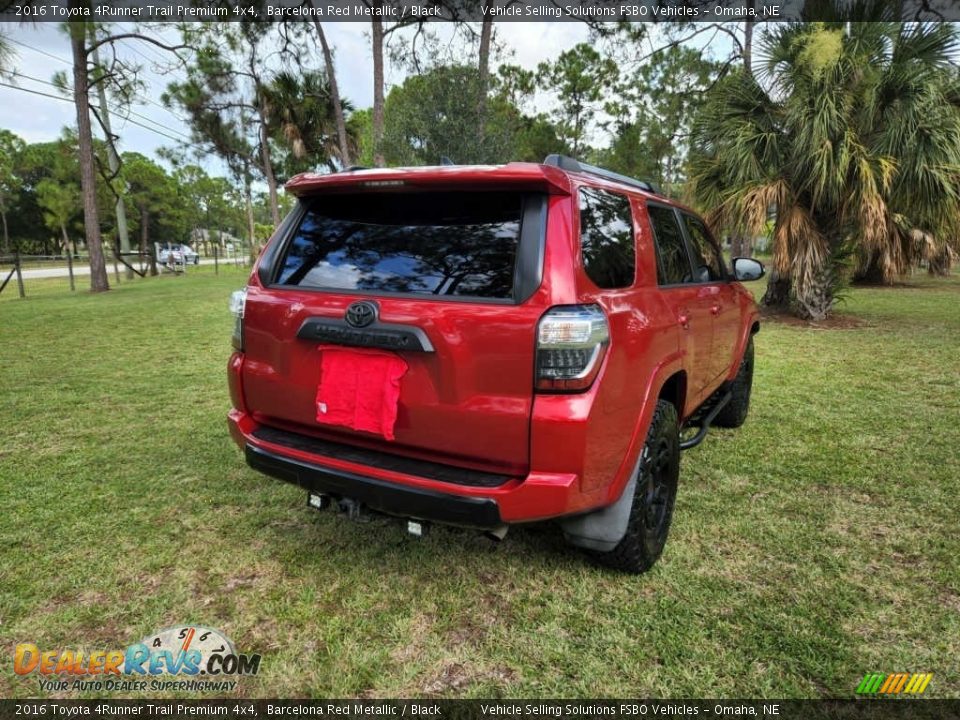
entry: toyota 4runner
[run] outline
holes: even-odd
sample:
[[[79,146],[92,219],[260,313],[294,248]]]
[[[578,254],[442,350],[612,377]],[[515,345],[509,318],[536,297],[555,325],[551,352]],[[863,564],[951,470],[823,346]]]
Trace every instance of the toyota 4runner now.
[[[417,535],[432,521],[477,528],[501,538],[510,524],[556,519],[569,543],[592,551],[603,563],[631,572],[644,572],[660,557],[671,524],[682,450],[700,442],[711,425],[738,427],[746,418],[752,385],[753,335],[759,329],[756,303],[739,281],[761,278],[764,266],[750,258],[734,258],[730,271],[709,228],[695,213],[659,194],[652,185],[553,154],[542,163],[390,169],[355,169],[328,175],[300,174],[285,186],[299,201],[263,251],[245,287],[230,299],[237,320],[227,374],[233,406],[228,424],[250,467],[306,488],[311,506],[335,506],[354,516],[371,510],[405,518]]]

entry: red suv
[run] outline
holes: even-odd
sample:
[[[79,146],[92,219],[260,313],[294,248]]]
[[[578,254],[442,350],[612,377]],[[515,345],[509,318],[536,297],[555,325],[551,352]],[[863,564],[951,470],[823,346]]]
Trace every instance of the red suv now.
[[[510,524],[557,519],[570,543],[591,550],[606,564],[635,573],[647,570],[661,554],[671,522],[682,450],[700,442],[711,424],[737,428],[748,411],[758,313],[751,295],[737,281],[761,278],[764,266],[750,258],[735,258],[731,276],[715,239],[701,219],[645,183],[554,154],[540,164],[351,170],[329,175],[300,174],[285,186],[300,201],[265,248],[245,288],[230,301],[237,318],[228,373],[231,397],[230,430],[252,468],[307,488],[311,506],[336,506],[353,516],[372,510],[408,519],[408,530],[419,535],[431,521],[478,528],[501,538]]]

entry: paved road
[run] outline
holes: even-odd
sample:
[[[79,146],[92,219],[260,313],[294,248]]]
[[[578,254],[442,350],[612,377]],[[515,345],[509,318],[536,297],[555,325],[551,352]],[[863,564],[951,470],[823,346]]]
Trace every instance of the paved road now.
[[[69,269],[65,266],[59,267],[54,267],[22,270],[22,278],[27,279],[69,277]],[[85,262],[78,261],[74,266],[74,276],[86,276],[90,274],[89,265]],[[201,259],[199,264],[206,265],[214,265],[214,259]],[[10,269],[9,266],[4,266],[0,271],[4,278]],[[234,260],[226,260],[220,259],[220,264],[232,263]],[[108,263],[108,270],[112,272],[112,263]],[[189,274],[191,265],[187,265],[187,274]],[[12,277],[11,282],[15,281]]]

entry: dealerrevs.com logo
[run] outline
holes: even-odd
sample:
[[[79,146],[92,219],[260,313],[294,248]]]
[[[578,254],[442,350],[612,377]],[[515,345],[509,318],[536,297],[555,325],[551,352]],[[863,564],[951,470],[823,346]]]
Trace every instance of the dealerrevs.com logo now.
[[[259,672],[261,658],[259,654],[237,653],[230,639],[215,629],[189,625],[163,629],[124,649],[89,650],[81,649],[42,650],[34,643],[18,643],[14,656],[14,672],[20,676],[37,676],[41,691],[168,691],[173,690],[225,692],[235,690],[238,676],[252,676]]]

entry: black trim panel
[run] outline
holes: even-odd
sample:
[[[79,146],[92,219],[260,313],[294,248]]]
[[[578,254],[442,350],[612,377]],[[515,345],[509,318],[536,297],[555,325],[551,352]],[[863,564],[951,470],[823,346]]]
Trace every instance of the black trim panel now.
[[[521,304],[532,296],[542,283],[546,236],[546,227],[548,211],[548,196],[542,193],[529,193],[524,199],[519,247],[515,263],[513,299],[516,304]]]
[[[304,320],[296,336],[301,339],[326,342],[341,345],[427,352],[433,352],[434,348],[425,332],[420,328],[414,326],[375,322],[363,328],[357,328],[350,325],[344,319],[311,317]]]
[[[493,499],[458,496],[393,484],[340,471],[333,470],[282,457],[247,444],[245,448],[246,462],[254,469],[281,480],[295,484],[315,492],[350,498],[361,502],[374,510],[388,514],[479,528],[491,528],[502,524],[497,504]]]
[[[281,223],[268,243],[259,264],[258,274],[261,284],[265,287],[270,285],[276,277],[278,268],[276,266],[281,249],[286,245],[288,239],[292,232],[299,224],[305,211],[303,205],[298,202]]]
[[[474,470],[382,452],[325,440],[268,426],[261,426],[251,434],[256,439],[316,455],[360,464],[431,480],[465,486],[489,488],[499,487],[512,479],[510,476]]]

